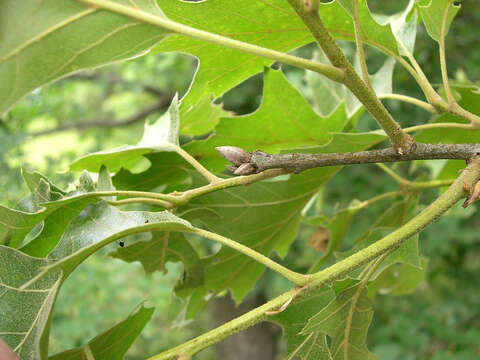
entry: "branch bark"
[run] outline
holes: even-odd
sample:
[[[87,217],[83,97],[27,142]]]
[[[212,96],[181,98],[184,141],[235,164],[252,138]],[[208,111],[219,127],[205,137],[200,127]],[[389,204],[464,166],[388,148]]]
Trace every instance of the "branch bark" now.
[[[407,223],[385,237],[371,245],[323,270],[311,275],[311,282],[306,286],[288,291],[259,307],[223,325],[185,343],[149,358],[148,360],[170,360],[177,359],[179,355],[192,355],[207,347],[219,342],[225,338],[254,325],[268,319],[267,313],[278,309],[293,297],[295,297],[294,301],[299,301],[305,296],[341,277],[346,275],[356,268],[385,254],[398,248],[408,239],[423,229],[438,218],[466,194],[465,184],[472,187],[480,180],[480,157],[473,158],[467,167],[452,185],[445,192],[418,215]]]
[[[449,159],[468,160],[480,154],[480,143],[466,144],[436,144],[416,143],[415,151],[405,154],[398,154],[396,150],[392,148],[356,152],[342,153],[310,154],[299,153],[283,154],[271,154],[258,150],[250,153],[240,148],[228,146],[217,147],[218,152],[233,164],[229,169],[236,175],[248,175],[262,172],[268,169],[283,169],[291,173],[297,173],[312,168],[328,166],[356,164],[394,162],[415,160],[438,159]],[[243,152],[242,162],[240,164],[236,156],[233,160],[231,155],[234,151],[236,154]]]
[[[345,71],[345,77],[343,83],[358,99],[365,107],[369,113],[373,116],[389,137],[393,148],[399,153],[409,153],[413,151],[415,147],[415,142],[413,138],[402,130],[401,126],[396,122],[388,111],[380,101],[374,91],[361,78],[324,25],[319,15],[318,9],[306,9],[304,0],[288,0],[290,4],[300,18],[305,24],[328,58],[332,65]],[[356,45],[361,47],[361,44]]]

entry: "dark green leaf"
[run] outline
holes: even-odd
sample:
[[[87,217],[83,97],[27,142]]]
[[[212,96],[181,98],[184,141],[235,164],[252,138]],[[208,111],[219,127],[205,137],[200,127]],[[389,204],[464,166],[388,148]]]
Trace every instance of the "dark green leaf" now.
[[[128,235],[155,230],[162,231],[183,231],[192,229],[190,224],[166,211],[155,213],[137,211],[123,212],[103,202],[91,205],[70,223],[59,243],[46,259],[33,258],[14,249],[0,246],[0,312],[2,319],[0,326],[0,333],[10,346],[20,351],[22,359],[43,359],[47,356],[49,316],[59,287],[68,275],[87,257],[110,242]]]
[[[17,250],[0,245],[0,337],[24,360],[46,359],[48,349],[49,319],[62,279],[62,272],[59,270],[51,272],[29,286],[24,286],[29,280],[37,275],[47,266],[51,264],[50,260],[34,258],[24,254]]]
[[[366,346],[366,337],[373,315],[373,311],[370,301],[367,296],[366,288],[359,283],[340,292],[330,303],[311,318],[301,332],[303,336],[320,332],[327,334],[332,338],[330,349],[335,360],[339,359],[359,360],[376,359],[373,353],[369,352]]]
[[[417,288],[419,284],[423,282],[425,277],[426,268],[428,261],[422,258],[422,266],[420,267],[413,266],[405,263],[396,263],[388,267],[376,277],[376,279],[368,283],[368,296],[372,299],[376,294],[385,295],[391,294],[394,295],[404,295],[412,293]]]
[[[175,153],[167,152],[161,152],[144,155],[150,161],[151,165],[146,171],[136,174],[122,168],[112,179],[115,186],[120,189],[125,189],[141,191],[150,191],[157,190],[166,193],[173,191],[183,191],[190,187],[191,180],[185,160]]]
[[[342,246],[343,242],[349,226],[349,224],[352,218],[357,212],[365,207],[365,203],[354,199],[348,207],[337,212],[332,219],[326,219],[321,217],[306,219],[307,224],[324,226],[329,232],[329,237],[327,251],[317,263],[315,263],[315,267],[310,270],[313,272],[318,271],[326,261],[328,261],[331,256],[336,251]]]
[[[109,255],[127,262],[139,261],[142,265],[146,273],[149,274],[155,271],[161,271],[166,272],[165,262],[182,262],[184,267],[184,275],[176,289],[177,294],[181,295],[183,290],[202,285],[204,281],[204,270],[201,262],[197,254],[183,234],[177,233],[165,233],[153,232],[151,240],[145,241],[138,241],[126,247],[117,249],[117,251],[109,253]]]
[[[287,359],[316,360],[331,360],[332,356],[328,347],[325,334],[320,332],[314,332],[307,334],[300,333],[311,317],[327,306],[335,296],[333,292],[330,288],[326,287],[320,289],[307,297],[296,300],[291,304],[284,311],[270,317],[269,319],[281,325],[284,330],[284,335],[287,345]]]

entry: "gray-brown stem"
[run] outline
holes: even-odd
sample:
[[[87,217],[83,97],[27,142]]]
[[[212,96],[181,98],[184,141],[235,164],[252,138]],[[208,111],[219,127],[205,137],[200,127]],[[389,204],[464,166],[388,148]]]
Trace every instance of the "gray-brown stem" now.
[[[235,164],[229,167],[236,175],[238,175],[235,170],[241,167],[251,169],[248,174],[243,171],[241,175],[247,175],[261,172],[268,169],[281,168],[286,170],[291,173],[297,173],[311,168],[328,166],[371,163],[377,163],[433,159],[451,159],[468,160],[480,154],[480,143],[468,144],[436,144],[416,143],[415,150],[408,154],[399,154],[392,148],[356,152],[344,153],[308,154],[302,153],[280,154],[270,154],[259,150],[249,153],[249,161],[242,164]]]

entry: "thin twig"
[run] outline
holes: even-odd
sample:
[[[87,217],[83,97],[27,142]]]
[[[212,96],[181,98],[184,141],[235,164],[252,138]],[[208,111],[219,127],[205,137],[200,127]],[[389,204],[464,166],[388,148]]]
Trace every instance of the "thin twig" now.
[[[405,179],[396,173],[383,163],[376,163],[377,166],[391,177],[401,185],[403,185],[410,182],[409,180]]]
[[[174,205],[171,203],[167,201],[156,199],[141,197],[135,197],[133,198],[125,199],[114,201],[107,202],[111,205],[115,206],[128,204],[135,203],[143,203],[162,207],[167,209],[171,209]]]
[[[398,154],[396,150],[392,148],[344,153],[331,153],[309,154],[302,153],[280,154],[270,154],[259,150],[251,153],[248,161],[239,166],[234,163],[236,169],[243,167],[248,168],[251,174],[258,173],[268,169],[283,169],[291,173],[297,173],[312,168],[328,166],[371,163],[399,162],[404,161],[434,159],[447,159],[468,160],[480,154],[480,143],[468,144],[433,144],[417,143],[414,151],[408,154]]]
[[[397,249],[407,240],[437,219],[446,211],[459,201],[465,195],[464,184],[472,186],[480,180],[480,159],[471,160],[468,166],[450,188],[413,219],[390,234],[356,253],[315,274],[310,275],[312,282],[302,289],[292,289],[261,306],[219,327],[169,350],[153,356],[147,360],[172,360],[177,358],[179,354],[187,354],[192,355],[207,347],[219,342],[229,336],[267,319],[266,312],[277,309],[287,302],[293,295],[297,294],[297,299],[312,294],[323,286],[349,273],[360,266],[369,262],[388,252]]]
[[[414,150],[414,139],[402,130],[401,126],[395,121],[391,115],[378,98],[375,92],[361,79],[348,59],[333,38],[323,23],[319,15],[318,11],[310,11],[306,10],[304,0],[288,0],[290,4],[300,18],[305,24],[332,64],[337,68],[344,69],[344,78],[343,83],[357,98],[364,106],[367,111],[371,114],[383,129],[390,139],[393,148],[399,153],[408,153]]]
[[[241,253],[262,264],[281,275],[295,284],[299,286],[304,286],[308,280],[308,276],[295,272],[277,263],[269,258],[247,246],[215,233],[206,230],[195,228],[190,232],[212,240],[213,240],[231,248]]]
[[[389,93],[387,94],[383,94],[379,95],[379,98],[384,99],[384,98],[397,100],[413,104],[435,114],[437,113],[437,109],[428,103],[413,97],[408,96],[400,94]],[[404,127],[404,131],[406,130]]]
[[[222,179],[218,177],[213,174],[200,163],[192,156],[187,152],[180,147],[172,144],[170,146],[182,157],[189,163],[206,179],[211,183],[216,183],[224,179]]]
[[[373,91],[374,91],[373,87],[371,83],[367,65],[366,60],[362,39],[361,32],[361,28],[359,14],[359,0],[353,0],[353,16],[354,24],[355,40],[357,49],[357,53],[360,63],[362,74],[363,79],[367,86]]]
[[[460,123],[450,122],[446,122],[444,123],[432,123],[413,126],[404,129],[404,131],[409,133],[428,129],[432,129],[451,128],[455,128],[464,130],[468,130],[475,131],[473,130],[478,130],[480,129],[471,124]]]
[[[443,82],[449,105],[456,102],[451,90],[449,82],[447,68],[446,64],[445,47],[445,43],[446,31],[448,15],[453,0],[448,0],[442,17],[442,21],[439,40],[439,53],[441,70]]]

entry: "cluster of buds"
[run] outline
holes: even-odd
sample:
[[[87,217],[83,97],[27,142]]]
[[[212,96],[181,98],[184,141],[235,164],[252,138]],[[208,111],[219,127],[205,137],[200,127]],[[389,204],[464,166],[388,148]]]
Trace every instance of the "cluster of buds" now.
[[[252,154],[238,147],[232,146],[220,146],[215,148],[222,156],[232,164],[226,167],[235,175],[248,175],[256,173],[256,168],[254,164],[250,163],[251,158]]]

